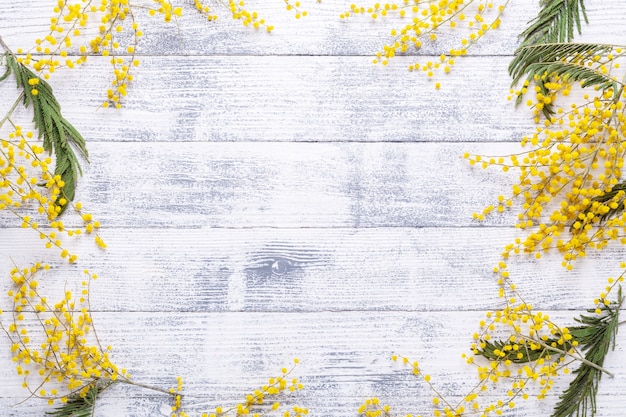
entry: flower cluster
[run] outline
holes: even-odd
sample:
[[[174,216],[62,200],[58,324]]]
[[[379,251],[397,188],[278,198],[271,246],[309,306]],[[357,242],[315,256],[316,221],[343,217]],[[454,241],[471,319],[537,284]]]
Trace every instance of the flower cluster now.
[[[218,15],[214,14],[210,6],[206,5],[202,1],[198,0],[194,0],[194,4],[198,12],[207,18],[208,21],[214,21],[218,19]]]
[[[288,378],[299,362],[299,359],[295,358],[292,368],[282,368],[279,376],[269,378],[267,384],[245,395],[245,399],[234,406],[227,408],[220,406],[216,407],[213,413],[202,413],[200,417],[217,417],[240,416],[249,415],[253,417],[260,417],[279,410],[282,405],[279,401],[281,395],[302,390],[305,386],[296,378]],[[188,417],[188,414],[182,409],[181,402],[181,396],[183,385],[182,380],[179,376],[177,387],[169,390],[175,397],[175,403],[172,407],[172,413],[171,417]],[[294,406],[289,410],[282,411],[282,417],[302,417],[308,414],[308,409],[298,406]]]
[[[259,16],[258,12],[254,11],[249,11],[246,7],[246,3],[242,0],[228,0],[228,6],[231,16],[235,20],[240,20],[243,25],[253,27],[254,29],[258,29],[264,27],[268,33],[274,30],[274,28],[272,25],[268,25],[264,19]]]
[[[441,53],[437,59],[422,64],[416,63],[409,65],[409,71],[419,71],[432,78],[437,71],[449,73],[457,57],[466,55],[469,48],[476,43],[490,31],[499,27],[501,22],[501,16],[509,1],[503,1],[496,4],[491,1],[457,0],[441,1],[403,0],[402,2],[388,3],[376,3],[372,6],[366,7],[352,4],[349,10],[339,15],[343,20],[359,14],[368,15],[375,20],[391,16],[395,16],[406,23],[403,26],[390,30],[391,42],[383,47],[382,51],[377,52],[373,63],[377,64],[388,65],[390,59],[399,54],[404,54],[423,47],[424,42],[435,42],[440,34],[444,33],[448,28],[465,29],[467,33],[459,39],[457,47]]]
[[[49,171],[53,162],[51,158],[44,155],[44,148],[33,143],[35,134],[31,131],[25,131],[8,116],[7,120],[13,128],[6,139],[0,138],[0,211],[9,211],[18,218],[22,228],[34,230],[47,248],[57,248],[61,257],[72,263],[77,260],[77,255],[71,253],[63,247],[62,237],[78,236],[84,233],[95,235],[96,244],[104,249],[106,245],[97,232],[101,224],[94,220],[92,214],[84,212],[81,202],[72,203],[63,193],[64,182],[59,174]],[[66,227],[59,214],[67,206],[71,206],[81,217],[84,225],[74,228]]]
[[[498,196],[498,203],[485,208],[482,213],[474,213],[474,219],[482,220],[494,210],[500,212],[513,205],[513,200],[519,198],[523,201],[518,216],[517,228],[528,230],[528,235],[506,246],[503,257],[507,259],[511,254],[526,253],[538,257],[552,249],[556,249],[563,254],[563,265],[571,269],[571,261],[585,256],[588,249],[603,249],[611,241],[626,243],[626,216],[624,212],[625,186],[621,182],[626,152],[626,133],[622,85],[616,80],[614,85],[601,90],[597,85],[594,94],[583,94],[581,103],[571,104],[569,108],[555,107],[559,96],[568,96],[577,85],[570,77],[551,74],[535,77],[535,83],[525,82],[522,88],[511,93],[520,97],[534,93],[534,99],[528,98],[526,104],[533,109],[536,122],[542,124],[531,134],[522,138],[521,145],[531,149],[520,154],[503,157],[489,157],[465,154],[470,164],[484,167],[497,166],[504,170],[515,169],[519,170],[519,181],[512,186],[511,197]],[[604,75],[619,68],[618,58],[625,54],[621,48],[615,48],[602,55],[578,56],[572,59],[580,66]],[[540,116],[547,113],[545,120]]]
[[[583,316],[578,320],[582,325],[571,327],[562,327],[553,322],[548,315],[534,310],[532,306],[514,298],[518,295],[511,283],[507,292],[508,299],[505,307],[499,310],[488,312],[485,319],[480,321],[480,331],[474,334],[470,352],[462,355],[466,362],[477,369],[478,383],[458,401],[453,402],[437,389],[429,374],[424,374],[418,363],[406,357],[394,355],[390,358],[405,365],[428,386],[433,394],[430,409],[415,416],[454,417],[473,415],[484,417],[492,415],[499,416],[516,407],[518,402],[534,398],[538,400],[546,399],[557,377],[571,373],[574,366],[580,364],[595,372],[611,374],[598,364],[590,361],[588,352],[594,349],[607,350],[611,342],[610,334],[619,324],[617,319],[623,300],[620,287],[624,280],[625,271],[617,278],[609,278],[606,288],[594,302],[595,307],[589,311],[590,316]],[[366,417],[388,417],[393,416],[390,405],[383,405],[378,398],[369,398],[358,409],[359,415]],[[616,288],[620,291],[616,301],[610,301],[608,297]],[[584,372],[579,368],[575,371],[580,375]],[[626,262],[620,266],[626,269]],[[402,414],[409,417],[415,414]]]
[[[392,355],[391,360],[395,362],[400,362],[411,369],[413,375],[419,377],[430,389],[433,393],[431,415],[438,417],[444,416],[449,417],[453,417],[462,415],[466,409],[463,405],[454,406],[447,401],[445,397],[436,388],[432,382],[431,376],[423,372],[417,361],[411,361],[408,357]],[[364,400],[358,409],[358,415],[366,417],[389,417],[393,415],[391,411],[391,406],[387,404],[381,404],[380,399],[375,397]],[[412,417],[413,415],[409,413],[405,417]],[[417,417],[423,417],[420,413]]]
[[[35,40],[36,45],[28,50],[18,49],[19,62],[31,67],[45,79],[49,79],[52,73],[61,68],[74,68],[86,62],[89,56],[100,55],[109,58],[113,74],[111,85],[107,90],[102,106],[121,108],[123,100],[134,77],[132,69],[140,65],[140,60],[136,58],[136,48],[143,33],[135,17],[138,10],[143,11],[146,7],[134,5],[127,0],[101,0],[98,6],[96,2],[76,3],[67,0],[59,0],[53,10],[54,15],[50,19],[50,26],[47,34]],[[259,16],[258,12],[249,10],[244,0],[219,0],[217,5],[227,8],[234,20],[239,20],[243,25],[257,29],[264,28],[268,32],[272,32],[275,28]],[[183,8],[173,6],[170,0],[153,0],[153,5],[147,8],[149,16],[161,16],[164,22],[172,22],[182,16]],[[210,21],[215,21],[218,17],[213,8],[201,0],[194,0],[195,9]],[[293,12],[296,19],[307,16],[307,11],[303,10],[300,1],[283,0],[287,10]],[[97,35],[90,35],[95,27]]]
[[[293,12],[296,19],[300,19],[302,17],[306,17],[309,13],[305,10],[303,10],[300,1],[296,1],[284,0],[286,9],[287,11],[291,11]],[[316,0],[319,4],[322,0]]]
[[[48,34],[36,41],[36,46],[27,51],[19,50],[14,54],[0,37],[0,45],[5,51],[0,57],[0,62],[8,68],[0,77],[0,83],[13,75],[22,91],[0,123],[0,129],[6,124],[12,128],[7,137],[0,137],[0,211],[5,210],[18,217],[22,227],[35,230],[48,248],[57,248],[62,258],[74,264],[78,257],[63,247],[62,237],[92,234],[98,247],[105,249],[106,245],[98,233],[101,224],[83,210],[81,202],[73,202],[76,181],[80,171],[76,155],[71,151],[74,146],[87,158],[84,139],[60,113],[60,107],[47,81],[59,68],[74,68],[86,62],[88,56],[99,55],[109,58],[115,75],[102,107],[114,106],[119,108],[132,79],[131,68],[138,66],[135,50],[142,33],[135,19],[135,8],[126,0],[102,0],[99,5],[89,2],[82,4],[58,0]],[[173,397],[172,416],[187,416],[182,407],[182,378],[178,378],[177,387],[169,391],[131,381],[128,371],[119,368],[110,359],[111,346],[103,348],[93,326],[89,303],[89,282],[98,277],[85,269],[86,278],[82,283],[77,297],[66,287],[59,302],[51,302],[42,293],[35,275],[51,268],[46,264],[38,263],[22,270],[16,267],[11,271],[12,287],[7,294],[13,306],[9,312],[0,312],[9,321],[0,320],[0,328],[7,336],[17,374],[23,378],[23,385],[30,393],[29,398],[40,398],[57,407],[53,415],[92,415],[99,394],[113,384],[121,382],[166,393]],[[256,416],[285,408],[277,401],[283,394],[301,390],[303,386],[297,378],[287,378],[293,370],[284,368],[280,375],[249,395],[236,407],[225,409],[218,407],[212,416],[242,415],[258,409]],[[273,31],[256,13],[245,10],[243,1],[230,1],[228,6],[236,19],[240,19],[244,25]],[[169,0],[154,0],[153,7],[148,8],[148,15],[161,16],[166,23],[181,17],[182,8],[172,6]],[[13,113],[21,102],[34,108],[34,124],[38,134],[25,130],[13,121]],[[70,206],[82,221],[81,227],[68,227],[60,217]],[[308,15],[298,2],[285,1],[286,8],[295,12],[297,18]],[[296,406],[282,412],[284,416],[300,417],[309,413],[307,409]],[[196,1],[195,7],[213,21],[209,8]],[[97,27],[97,35],[89,38],[90,27]],[[43,137],[43,146],[34,145],[34,140]],[[56,158],[43,156],[54,151]]]
[[[18,375],[23,377],[23,387],[29,390],[32,397],[43,398],[50,404],[57,402],[65,403],[73,395],[85,396],[93,386],[104,381],[112,382],[129,376],[125,369],[120,369],[110,360],[109,353],[112,347],[102,348],[95,333],[89,308],[89,284],[91,280],[97,279],[97,275],[84,270],[85,278],[81,285],[80,295],[76,298],[70,290],[66,290],[63,298],[55,302],[48,301],[48,297],[41,294],[35,275],[41,271],[50,269],[48,265],[38,263],[28,268],[20,269],[16,267],[10,271],[13,287],[7,294],[13,305],[12,317],[8,326],[0,321],[0,326],[9,339],[14,363]],[[37,332],[32,325],[33,321],[41,327],[41,331]]]
[[[258,12],[249,10],[244,0],[229,0],[226,2],[218,2],[226,5],[233,19],[241,21],[242,25],[256,29],[264,28],[267,33],[274,31],[274,26],[267,23],[265,19],[260,17]],[[293,12],[296,19],[307,16],[308,12],[303,9],[300,1],[283,0],[287,11]],[[211,21],[217,19],[217,15],[211,13],[211,8],[198,0],[195,0],[195,5],[197,9]],[[322,0],[317,0],[318,4]]]
[[[433,393],[432,408],[422,415],[453,417],[503,415],[522,400],[546,398],[557,377],[573,372],[575,376],[555,407],[553,416],[587,415],[588,410],[594,410],[598,381],[603,373],[611,375],[602,365],[620,323],[618,317],[624,299],[621,290],[624,272],[616,279],[611,277],[587,315],[580,315],[577,326],[561,327],[524,300],[511,279],[506,261],[514,254],[529,254],[537,258],[554,248],[563,255],[563,266],[572,270],[573,261],[586,255],[586,251],[603,249],[612,241],[626,242],[626,181],[621,180],[626,152],[624,118],[623,80],[616,73],[620,66],[617,60],[625,55],[621,47],[601,44],[560,44],[540,38],[545,31],[554,29],[555,21],[569,11],[545,5],[545,9],[524,33],[525,39],[509,69],[515,82],[528,75],[521,88],[510,93],[533,110],[535,123],[540,124],[534,133],[523,138],[521,144],[532,149],[519,154],[502,157],[464,154],[471,165],[500,167],[504,171],[519,170],[519,181],[513,185],[510,197],[498,196],[497,203],[472,216],[480,222],[494,211],[501,212],[513,208],[516,199],[522,200],[516,226],[527,234],[503,248],[502,259],[494,269],[503,305],[500,309],[488,312],[474,335],[470,353],[462,354],[465,361],[477,369],[478,383],[458,402],[450,402],[434,388],[429,375],[423,373],[417,363],[403,357],[402,361],[429,386]],[[438,24],[447,22],[444,17],[463,12],[455,2],[450,1],[428,8],[415,7],[429,22],[413,27],[407,25],[403,32],[393,31],[391,36],[406,37],[383,49],[375,61],[385,64],[399,51],[407,52],[412,43],[418,48],[422,46],[420,35],[436,39]],[[353,7],[341,17],[367,12],[375,19],[395,12],[403,18],[408,11],[397,4],[376,5],[370,8]],[[361,405],[358,412],[365,417],[392,416],[390,406],[381,404],[378,398],[370,398]],[[557,107],[560,97],[568,97],[580,87],[583,101],[563,107]],[[435,64],[418,67],[432,77]],[[433,14],[443,5],[453,7],[439,16]],[[610,301],[608,295],[617,291],[617,301]],[[441,55],[438,68],[445,64],[447,56]],[[593,87],[593,94],[585,94],[587,87]],[[453,27],[459,23],[449,17]],[[423,28],[421,33],[410,32]]]
[[[110,58],[110,63],[113,69],[113,78],[105,100],[102,105],[106,108],[110,105],[120,108],[122,99],[127,93],[128,84],[134,79],[130,69],[139,65],[139,60],[135,58],[135,50],[142,33],[135,19],[134,10],[128,0],[102,0],[98,6],[90,2],[83,4],[70,2],[69,0],[59,0],[53,10],[54,15],[50,20],[49,32],[44,36],[36,40],[36,45],[28,51],[17,49],[21,63],[32,66],[34,70],[44,78],[49,79],[50,75],[61,67],[72,68],[85,63],[89,55],[100,55]],[[163,15],[164,22],[168,22],[182,14],[181,7],[173,7],[169,0],[154,0],[154,7],[149,8],[149,15]],[[88,36],[90,24],[97,28],[97,36]],[[73,53],[76,47],[79,54]],[[34,54],[38,55],[35,60]]]

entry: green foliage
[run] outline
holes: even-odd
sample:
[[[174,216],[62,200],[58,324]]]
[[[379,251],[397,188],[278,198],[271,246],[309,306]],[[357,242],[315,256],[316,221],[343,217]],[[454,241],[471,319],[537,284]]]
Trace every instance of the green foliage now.
[[[115,382],[108,381],[104,384],[95,383],[89,386],[88,390],[83,397],[79,393],[75,393],[69,396],[66,402],[50,412],[46,412],[46,415],[52,417],[90,417],[94,416],[96,400],[99,394],[113,384]]]
[[[485,347],[479,349],[477,354],[491,361],[510,360],[516,364],[535,362],[549,355],[559,354],[556,350],[561,351],[561,356],[573,356],[568,354],[575,341],[578,345],[577,349],[585,353],[584,360],[577,369],[573,371],[576,376],[567,389],[561,394],[559,403],[555,407],[551,417],[582,417],[596,414],[596,396],[599,382],[603,373],[602,366],[609,349],[614,349],[616,336],[619,324],[619,311],[623,303],[624,298],[620,287],[618,292],[617,301],[607,305],[601,304],[599,315],[595,309],[587,311],[594,315],[583,315],[575,319],[581,325],[568,328],[573,339],[559,346],[557,339],[551,339],[538,341],[536,349],[521,349],[517,352],[509,353],[504,358],[496,352],[502,352],[508,343],[502,340],[490,341],[481,340]],[[543,346],[556,346],[556,349],[549,349]],[[518,353],[523,355],[517,358]]]
[[[530,22],[530,26],[519,35],[523,40],[520,49],[526,46],[546,43],[567,42],[571,41],[574,37],[574,28],[580,35],[581,31],[581,15],[584,19],[585,23],[588,23],[583,0],[540,0],[541,9],[537,17]]]
[[[38,131],[39,139],[43,138],[43,147],[50,154],[54,152],[56,160],[55,175],[60,175],[65,184],[62,190],[65,198],[69,201],[74,199],[76,185],[79,177],[82,173],[78,159],[72,147],[76,149],[82,157],[87,160],[88,154],[84,139],[76,129],[61,115],[61,107],[54,95],[52,89],[48,83],[39,77],[23,64],[19,63],[11,53],[5,52],[4,57],[7,72],[0,78],[1,82],[12,72],[15,76],[18,88],[22,89],[23,104],[26,108],[32,104],[34,112],[33,120]],[[61,207],[61,214],[68,205],[66,204]],[[31,84],[35,79],[37,84]]]
[[[607,306],[603,306],[601,315],[583,316],[576,320],[582,324],[579,328],[579,344],[586,353],[585,360],[602,367],[608,351],[615,348],[615,338],[619,325],[619,311],[624,300],[620,286],[617,303]],[[587,416],[588,411],[591,410],[591,416],[595,415],[596,409],[596,396],[599,382],[602,376],[602,370],[583,363],[573,372],[577,375],[560,397],[560,401],[555,407],[552,417]]]
[[[0,77],[0,82],[5,81],[3,80],[7,79],[11,72],[10,66],[9,68],[7,64],[5,73],[1,76]],[[2,57],[4,57],[8,54],[6,54]]]
[[[582,30],[581,23],[583,18],[586,24],[588,21],[583,0],[540,0],[540,10],[536,18],[529,22],[529,27],[520,34],[522,40],[509,67],[509,72],[513,80],[512,85],[516,85],[525,74],[529,83],[534,81],[543,95],[549,94],[549,90],[546,86],[547,78],[557,76],[565,77],[564,81],[582,81],[584,86],[603,85],[602,89],[616,86],[612,79],[592,69],[584,67],[579,58],[578,53],[582,52],[588,55],[605,51],[606,45],[582,44],[573,47],[570,42],[574,39],[575,31],[580,34]],[[542,110],[544,115],[549,118],[554,114],[554,108],[552,104],[546,104]],[[521,103],[524,94],[520,93],[517,97],[516,104]]]
[[[544,83],[549,78],[557,78],[562,82],[580,82],[582,87],[597,87],[603,91],[612,89],[616,101],[621,94],[623,85],[617,81],[609,74],[604,74],[594,67],[590,67],[586,64],[592,61],[594,56],[608,53],[613,49],[613,45],[586,43],[551,43],[531,45],[520,48],[515,52],[515,56],[509,66],[509,72],[513,80],[511,84],[516,85],[525,76],[528,83],[536,81],[545,95],[548,90]],[[544,113],[548,116],[553,114],[552,106],[546,106]],[[522,93],[517,96],[517,105],[522,101]]]
[[[562,81],[583,81],[583,87],[598,86],[603,90],[616,86],[617,82],[610,76],[588,68],[585,64],[595,56],[610,52],[613,48],[613,45],[588,43],[550,43],[526,46],[517,50],[514,58],[509,67],[509,73],[513,79],[512,84],[517,84],[523,76],[527,74],[527,80],[531,81],[536,77],[559,75]]]
[[[526,345],[527,349],[521,349],[517,351],[508,351],[505,347],[511,344],[501,340],[491,341],[481,340],[481,345],[484,344],[484,348],[478,349],[478,355],[482,356],[490,360],[494,361],[509,360],[514,363],[519,364],[534,362],[540,359],[546,355],[548,351],[539,345],[538,349],[530,349]],[[542,342],[548,345],[552,345],[553,343],[557,343],[557,339],[549,339]],[[560,348],[569,349],[571,346],[569,343]],[[502,352],[506,355],[504,356],[499,355],[498,352]],[[521,354],[520,358],[517,354]]]

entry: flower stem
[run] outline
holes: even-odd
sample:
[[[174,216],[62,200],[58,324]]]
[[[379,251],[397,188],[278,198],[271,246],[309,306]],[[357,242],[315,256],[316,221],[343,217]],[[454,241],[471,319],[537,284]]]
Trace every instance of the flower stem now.
[[[11,116],[17,107],[19,103],[24,97],[24,91],[22,91],[4,117],[0,121],[0,129],[6,121],[10,119]],[[13,57],[16,57],[8,46],[4,41],[0,35],[0,45],[7,53]]]
[[[10,48],[8,46],[3,40],[1,36],[0,37],[0,46],[2,46],[2,48],[6,50],[9,54],[14,55]]]
[[[2,127],[7,120],[9,120],[15,110],[20,102],[24,97],[24,91],[22,91],[18,96],[13,104],[2,119],[0,119],[0,128],[3,128]]]
[[[541,341],[522,335],[517,335],[521,338],[527,341],[539,344],[546,349],[555,352],[568,356],[581,362],[606,374],[613,379],[614,374],[602,367],[582,357],[578,356],[557,348],[555,348],[546,344]]]
[[[169,390],[154,386],[140,383],[138,382],[133,381],[129,379],[123,377],[117,379],[118,382],[122,382],[131,385],[163,393],[169,395],[173,396],[180,395],[182,396],[182,394],[170,392]]]

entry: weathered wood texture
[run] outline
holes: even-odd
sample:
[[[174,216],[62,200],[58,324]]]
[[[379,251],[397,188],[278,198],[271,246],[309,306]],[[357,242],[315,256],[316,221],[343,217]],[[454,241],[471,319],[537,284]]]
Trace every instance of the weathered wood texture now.
[[[512,228],[436,228],[250,228],[237,229],[211,228],[189,229],[110,229],[102,232],[110,248],[103,252],[94,250],[90,239],[82,239],[75,251],[103,278],[93,283],[92,308],[96,311],[162,311],[183,312],[272,311],[295,312],[332,311],[466,311],[492,309],[499,305],[493,267],[503,246],[513,240],[517,233]],[[618,275],[619,248],[591,254],[570,272],[562,268],[558,256],[549,256],[539,261],[524,259],[517,263],[512,274],[527,302],[540,309],[585,309],[608,277]],[[69,269],[52,250],[41,249],[31,250],[33,233],[25,230],[5,230],[0,248],[19,265],[25,265],[33,259],[51,259],[54,268],[40,280],[40,286],[60,300],[67,284],[81,279],[83,264]],[[12,307],[7,300],[1,299],[0,308],[7,310]],[[542,285],[548,277],[555,287]],[[556,283],[563,284],[555,298]],[[3,282],[0,288],[7,289],[8,283]]]
[[[438,91],[434,88],[435,82],[422,74],[409,73],[406,69],[412,58],[397,57],[398,66],[391,68],[373,65],[368,57],[306,56],[169,56],[143,57],[124,108],[120,111],[98,108],[110,83],[111,71],[106,58],[93,58],[81,70],[68,73],[66,77],[54,79],[52,83],[64,108],[71,112],[71,121],[90,142],[110,141],[121,142],[256,141],[359,142],[438,141],[484,141],[497,142],[514,140],[533,129],[528,122],[529,112],[523,109],[515,110],[502,88],[510,83],[506,70],[508,59],[498,60],[495,66],[492,57],[469,57],[462,60],[452,74],[442,77],[443,87]],[[9,92],[12,86],[5,82],[0,90]],[[486,78],[470,77],[475,73],[489,74]],[[479,113],[474,111],[477,101],[482,103]]]
[[[175,375],[183,375],[187,383],[188,402],[195,409],[211,410],[217,405],[239,401],[243,394],[265,383],[264,375],[271,376],[297,356],[302,360],[296,371],[307,387],[293,402],[309,407],[311,412],[321,416],[354,415],[354,411],[365,397],[376,396],[393,405],[398,411],[413,412],[430,409],[429,401],[431,397],[429,389],[406,369],[390,361],[390,355],[399,352],[421,363],[424,371],[431,375],[436,386],[456,400],[457,394],[468,391],[474,384],[475,368],[464,363],[460,353],[468,350],[467,344],[476,322],[483,316],[481,312],[423,312],[376,312],[256,313],[118,313],[94,314],[94,319],[104,325],[99,327],[99,338],[115,347],[115,357],[132,371],[136,381],[166,388],[173,385]],[[127,415],[153,416],[167,415],[168,403],[162,396],[134,388],[119,387],[107,394],[98,415],[108,416],[123,412]],[[618,340],[619,345],[607,365],[618,375],[612,379],[604,379],[599,400],[603,416],[618,417],[624,404],[623,391],[626,384],[623,356],[626,339],[622,333]],[[542,406],[531,399],[512,415],[521,416],[544,411],[556,400],[551,395]],[[15,392],[13,387],[21,382],[9,368],[0,372],[0,387],[5,392]],[[566,324],[571,323],[572,311],[552,311],[551,318]],[[17,398],[3,396],[0,400],[8,405]],[[8,414],[15,415],[29,409],[20,407]],[[4,349],[0,359],[6,363],[10,359]],[[564,388],[564,380],[555,384],[554,391]]]
[[[514,144],[377,143],[373,144],[333,143],[225,143],[164,142],[160,143],[90,143],[91,163],[85,169],[84,185],[80,195],[87,207],[107,228],[128,227],[174,227],[191,228],[214,227],[399,227],[476,226],[472,219],[472,213],[496,202],[498,194],[507,192],[507,184],[515,179],[514,171],[505,174],[496,169],[486,172],[473,168],[462,157],[464,151],[503,154],[517,152],[521,149]],[[504,213],[489,220],[490,224],[514,225],[514,213]],[[469,177],[476,179],[459,188],[462,179]],[[5,216],[3,223],[9,226],[14,219]]]
[[[430,48],[427,43],[418,57],[397,57],[388,69],[371,65],[370,56],[386,42],[389,31],[385,23],[373,23],[363,15],[342,23],[337,17],[350,3],[312,5],[319,10],[296,22],[278,1],[255,5],[278,19],[275,26],[284,28],[270,35],[245,29],[225,17],[217,23],[207,24],[190,10],[180,23],[180,29],[163,27],[161,20],[138,13],[137,18],[144,27],[145,37],[137,49],[142,61],[125,108],[122,112],[97,110],[111,77],[108,59],[92,57],[84,68],[52,80],[62,104],[72,111],[72,121],[90,141],[460,141],[514,141],[529,130],[527,113],[507,104],[505,88],[510,82],[506,70],[518,34],[536,10],[531,1],[511,2],[503,26],[469,51],[472,56],[460,59],[450,75],[437,77],[442,83],[441,91],[434,91],[434,82],[421,74],[408,73],[405,68],[414,61],[424,62],[456,46],[443,38]],[[27,7],[8,5],[0,18],[0,27],[5,27],[3,37],[11,47],[28,47],[47,25],[51,7],[47,0],[37,0]],[[587,1],[587,8],[593,26],[585,27],[583,39],[617,43],[621,42],[618,16],[625,15],[622,3],[606,7],[606,1]]]
[[[54,268],[41,277],[41,289],[54,298],[77,283],[85,266],[102,276],[92,284],[91,306],[102,343],[113,345],[116,363],[128,368],[138,381],[169,388],[182,375],[190,411],[211,411],[215,406],[233,404],[297,357],[303,362],[294,372],[306,383],[305,391],[284,402],[305,405],[315,416],[355,416],[358,405],[367,397],[378,396],[400,413],[429,412],[432,393],[406,370],[388,361],[394,352],[419,360],[438,388],[455,400],[475,382],[475,371],[461,359],[482,316],[499,305],[492,269],[503,246],[519,236],[513,211],[492,217],[482,225],[472,221],[470,215],[507,193],[516,174],[473,169],[460,157],[464,152],[503,155],[519,152],[519,138],[534,130],[529,112],[509,103],[507,67],[521,31],[536,12],[536,1],[512,1],[501,27],[459,60],[452,73],[432,80],[405,70],[410,63],[426,61],[455,45],[449,34],[408,57],[396,57],[388,67],[372,66],[370,57],[388,41],[390,22],[372,22],[362,15],[342,23],[337,16],[350,5],[344,2],[305,3],[309,16],[296,22],[280,1],[251,4],[277,28],[271,35],[244,28],[223,14],[217,23],[205,23],[188,2],[178,28],[137,12],[145,36],[137,49],[141,62],[123,110],[98,109],[110,80],[109,60],[92,56],[81,70],[57,74],[51,81],[67,116],[88,140],[91,157],[77,194],[102,225],[108,251],[97,251],[86,236],[68,243],[81,257],[78,266],[67,266],[30,231],[17,228],[14,218],[3,212],[0,221],[0,292],[8,289],[7,274],[13,260],[20,265],[46,259]],[[608,276],[617,276],[623,249],[612,247],[601,253],[591,253],[570,273],[561,268],[558,253],[537,261],[521,257],[512,264],[512,275],[525,299],[566,326],[597,296]],[[47,0],[2,5],[0,34],[11,47],[26,47],[45,33],[53,5]],[[170,405],[163,396],[135,388],[116,387],[105,394],[97,410],[97,417],[167,417]],[[18,405],[27,395],[13,369],[5,338],[0,340],[0,416],[39,417],[50,408],[34,399]],[[626,372],[623,359],[626,339],[621,331],[617,348],[605,365],[617,375],[601,382],[597,416],[622,417],[626,404]],[[620,43],[626,5],[618,1],[587,0],[590,25],[581,39]],[[568,381],[560,380],[546,402],[528,401],[505,414],[510,417],[549,415],[557,393]],[[0,84],[0,114],[17,94],[12,83]],[[8,312],[13,307],[2,297],[0,308]],[[28,110],[17,116],[28,121]]]
[[[392,27],[401,28],[406,22],[395,18],[380,19],[376,22],[365,16],[357,16],[342,22],[339,16],[342,12],[349,10],[351,2],[343,1],[334,2],[328,1],[316,4],[315,0],[302,1],[303,8],[310,13],[306,18],[295,20],[292,12],[286,12],[283,1],[246,1],[246,7],[257,12],[276,28],[270,36],[262,30],[256,31],[243,28],[240,23],[231,20],[226,9],[219,6],[213,8],[220,16],[217,22],[210,23],[196,13],[191,5],[192,1],[188,0],[182,4],[186,12],[177,25],[173,23],[165,25],[159,17],[149,17],[147,13],[137,12],[134,16],[145,34],[138,48],[138,55],[265,55],[370,56],[392,40],[388,33]],[[4,4],[0,26],[6,29],[4,37],[11,44],[28,50],[35,40],[44,36],[49,25],[54,4],[46,0],[29,0],[26,8],[23,3]],[[536,14],[537,3],[529,0],[510,1],[500,28],[470,50],[470,54],[487,55],[510,55],[517,44],[517,36]],[[584,27],[582,40],[621,43],[620,19],[626,12],[626,7],[623,3],[603,0],[586,0],[585,4],[592,26]],[[454,33],[469,33],[468,29],[460,29],[450,34],[440,36],[436,42],[426,42],[417,54],[438,56],[441,52],[457,46],[458,38]],[[139,0],[134,4],[151,7],[155,4],[149,0]],[[360,5],[373,5],[377,0],[367,0],[363,2],[354,2]],[[496,6],[505,2],[493,1]],[[415,56],[417,51],[408,51]]]

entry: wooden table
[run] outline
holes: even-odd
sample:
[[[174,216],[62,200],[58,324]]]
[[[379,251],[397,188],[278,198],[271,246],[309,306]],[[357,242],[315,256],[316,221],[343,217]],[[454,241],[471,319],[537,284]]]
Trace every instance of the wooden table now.
[[[72,243],[82,257],[77,266],[66,265],[4,211],[0,220],[0,290],[7,293],[10,258],[19,264],[45,260],[54,267],[41,281],[44,289],[56,295],[79,280],[84,267],[102,276],[92,285],[91,308],[100,339],[113,346],[113,358],[140,382],[171,388],[180,374],[185,382],[186,409],[193,413],[235,404],[297,357],[302,361],[293,373],[306,385],[303,392],[282,399],[286,406],[303,405],[315,416],[355,416],[364,399],[375,396],[397,412],[430,415],[432,392],[406,368],[389,360],[396,353],[418,360],[438,390],[457,401],[477,382],[476,371],[461,358],[486,311],[500,306],[493,269],[503,247],[517,236],[514,210],[478,223],[471,216],[509,190],[517,175],[473,168],[461,157],[464,152],[501,155],[519,152],[519,138],[534,129],[530,111],[506,100],[510,83],[507,68],[521,31],[537,11],[536,1],[514,1],[505,12],[501,29],[491,33],[456,64],[451,73],[430,79],[405,68],[450,48],[453,38],[444,36],[415,56],[396,57],[387,67],[372,65],[372,56],[388,39],[389,25],[361,16],[342,22],[338,17],[350,4],[306,2],[309,16],[296,21],[279,0],[252,3],[277,28],[270,34],[243,27],[218,7],[218,22],[206,22],[187,0],[178,26],[136,12],[145,36],[136,50],[142,63],[122,110],[98,109],[111,78],[107,57],[90,57],[83,69],[56,73],[51,81],[66,116],[87,139],[90,157],[78,190],[79,199],[103,225],[101,234],[110,247],[101,253],[85,238]],[[623,258],[623,250],[616,246],[578,262],[572,273],[562,269],[558,253],[536,261],[522,257],[511,263],[511,274],[527,300],[565,326],[589,305]],[[2,5],[0,33],[11,48],[28,47],[48,27],[52,2],[35,0]],[[96,416],[156,417],[168,415],[170,402],[163,394],[120,385],[106,392],[98,404]],[[40,417],[51,408],[36,399],[14,406],[28,396],[12,366],[5,338],[0,343],[0,416]],[[582,39],[622,44],[626,5],[616,0],[586,0],[590,22]],[[598,416],[622,417],[626,406],[625,331],[606,364],[617,376],[602,379],[598,401]],[[567,380],[560,380],[547,400],[520,402],[507,416],[548,416]],[[0,93],[11,94],[13,86],[3,82]]]

